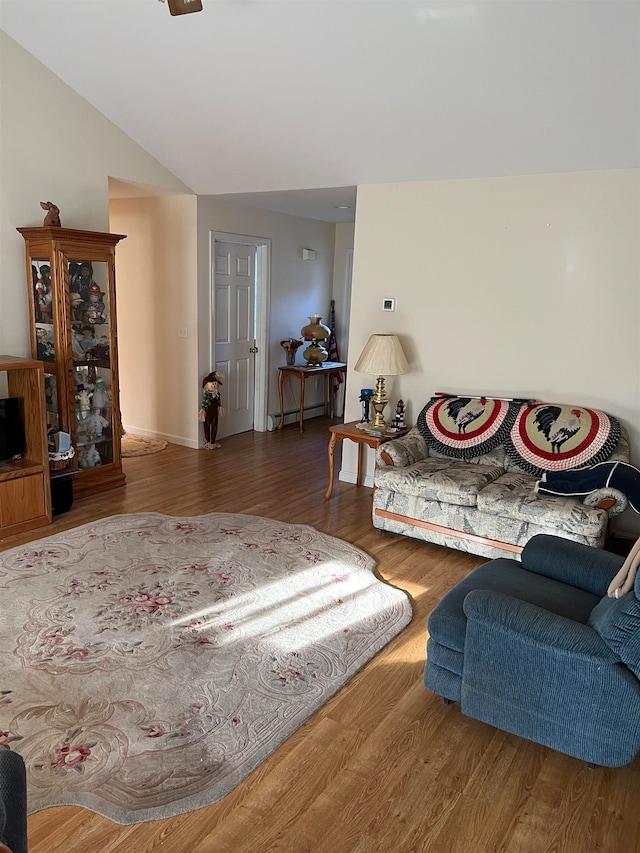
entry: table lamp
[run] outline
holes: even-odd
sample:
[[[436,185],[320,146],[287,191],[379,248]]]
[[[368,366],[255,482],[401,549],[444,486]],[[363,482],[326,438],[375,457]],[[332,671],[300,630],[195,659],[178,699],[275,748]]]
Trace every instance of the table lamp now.
[[[355,366],[355,371],[377,376],[375,391],[371,402],[375,413],[374,419],[371,425],[371,430],[384,432],[387,427],[384,420],[383,412],[388,400],[385,389],[384,380],[385,375],[400,375],[408,373],[410,368],[397,336],[389,334],[375,334],[370,336]]]
[[[306,361],[308,365],[317,365],[327,361],[329,354],[322,342],[330,338],[331,332],[328,326],[322,323],[322,317],[316,314],[309,316],[309,323],[301,328],[301,334],[304,339],[311,342],[309,346],[303,351],[303,357]]]

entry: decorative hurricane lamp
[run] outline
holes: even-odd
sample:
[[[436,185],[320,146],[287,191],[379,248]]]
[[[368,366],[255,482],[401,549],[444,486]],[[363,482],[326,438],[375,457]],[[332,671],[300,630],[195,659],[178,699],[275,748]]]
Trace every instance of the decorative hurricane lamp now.
[[[328,326],[322,323],[322,317],[318,315],[313,315],[309,317],[309,323],[301,329],[301,334],[304,339],[311,342],[309,346],[303,351],[303,357],[306,361],[308,365],[318,365],[328,360],[328,353],[322,342],[330,338],[331,332]]]
[[[387,427],[384,420],[383,412],[388,400],[385,389],[384,380],[384,375],[401,375],[409,372],[409,366],[398,337],[390,334],[375,334],[370,336],[355,366],[355,371],[376,376],[376,388],[371,402],[375,413],[374,419],[371,424],[371,429],[377,431],[385,431]]]

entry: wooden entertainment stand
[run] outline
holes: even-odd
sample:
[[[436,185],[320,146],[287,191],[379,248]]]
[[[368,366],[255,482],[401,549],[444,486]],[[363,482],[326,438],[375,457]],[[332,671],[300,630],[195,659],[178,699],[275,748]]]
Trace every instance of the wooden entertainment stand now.
[[[9,396],[21,398],[26,444],[24,458],[17,460],[0,462],[0,539],[49,524],[52,520],[44,390],[44,367],[43,362],[4,355],[0,355],[0,372],[6,373]]]

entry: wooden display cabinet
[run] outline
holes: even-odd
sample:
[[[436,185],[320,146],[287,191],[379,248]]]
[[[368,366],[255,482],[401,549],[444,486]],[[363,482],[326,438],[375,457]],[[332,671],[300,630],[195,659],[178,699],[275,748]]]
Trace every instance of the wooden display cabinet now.
[[[51,507],[44,388],[44,365],[40,362],[0,354],[0,372],[5,373],[9,396],[19,398],[25,438],[25,453],[21,459],[0,462],[0,539],[51,523]]]
[[[69,433],[76,454],[74,462],[80,469],[74,479],[74,496],[81,497],[124,485],[125,481],[121,459],[121,426],[117,353],[115,273],[115,247],[124,235],[51,227],[17,228],[25,240],[27,281],[31,316],[31,341],[33,357],[45,362],[44,380],[47,423],[49,428]]]

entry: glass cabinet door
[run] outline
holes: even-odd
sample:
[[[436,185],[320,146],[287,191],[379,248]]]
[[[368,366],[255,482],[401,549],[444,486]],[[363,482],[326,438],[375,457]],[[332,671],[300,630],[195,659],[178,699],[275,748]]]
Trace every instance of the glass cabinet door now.
[[[61,428],[58,399],[59,378],[58,373],[64,361],[64,353],[61,358],[56,351],[56,340],[54,332],[53,293],[51,278],[51,266],[49,258],[33,258],[31,264],[31,274],[32,280],[36,346],[36,357],[45,363],[45,389],[47,420],[47,427],[57,430]]]
[[[67,283],[71,329],[71,346],[73,365],[75,424],[75,442],[78,466],[85,470],[113,462],[114,456],[113,446],[112,379],[110,348],[111,334],[111,312],[108,281],[108,264],[100,261],[68,261]]]

